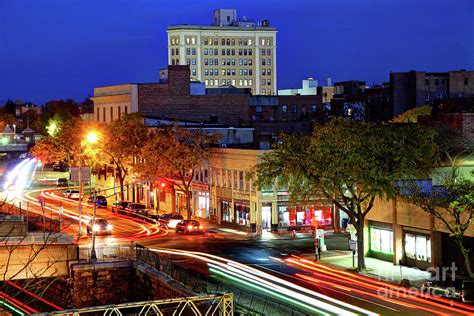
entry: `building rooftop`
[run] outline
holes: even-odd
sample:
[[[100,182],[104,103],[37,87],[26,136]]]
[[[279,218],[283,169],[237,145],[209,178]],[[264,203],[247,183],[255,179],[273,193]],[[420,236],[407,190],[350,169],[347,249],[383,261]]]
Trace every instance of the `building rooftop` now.
[[[236,31],[260,31],[277,32],[277,29],[275,27],[265,26],[218,26],[208,25],[210,26],[200,25],[181,24],[179,25],[173,25],[168,27],[166,31],[181,30],[212,30],[217,31],[215,30]]]

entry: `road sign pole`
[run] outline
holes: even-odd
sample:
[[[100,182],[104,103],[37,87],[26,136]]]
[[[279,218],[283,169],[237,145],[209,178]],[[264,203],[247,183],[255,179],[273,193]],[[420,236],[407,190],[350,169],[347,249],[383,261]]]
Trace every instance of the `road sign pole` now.
[[[92,231],[92,245],[90,262],[96,262],[97,260],[95,248],[96,234],[95,230],[96,218],[97,198],[97,191],[94,187],[93,206],[93,212]]]
[[[79,189],[79,199],[78,210],[79,220],[78,235],[78,239],[82,238],[81,237],[82,223],[82,196],[83,192],[82,179],[82,162],[80,162],[79,167],[78,173]]]

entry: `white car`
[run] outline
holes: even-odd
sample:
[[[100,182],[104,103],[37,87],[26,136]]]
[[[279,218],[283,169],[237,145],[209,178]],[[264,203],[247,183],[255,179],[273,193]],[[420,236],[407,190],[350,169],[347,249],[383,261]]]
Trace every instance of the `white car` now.
[[[162,215],[158,221],[159,221],[160,225],[161,225],[167,228],[176,228],[176,225],[184,219],[182,215],[178,213],[173,213],[175,214],[166,214]]]
[[[68,197],[69,199],[73,199],[78,200],[83,197],[81,196],[79,191],[77,190],[72,190]]]
[[[68,198],[71,193],[73,190],[71,189],[65,189],[67,190],[63,191],[62,195],[64,196],[62,197]]]

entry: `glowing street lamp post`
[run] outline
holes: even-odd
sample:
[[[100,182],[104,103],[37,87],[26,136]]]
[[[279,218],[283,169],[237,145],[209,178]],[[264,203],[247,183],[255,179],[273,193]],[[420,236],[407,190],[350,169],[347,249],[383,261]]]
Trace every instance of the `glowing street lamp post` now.
[[[81,143],[81,154],[79,160],[79,169],[78,173],[79,189],[79,201],[78,208],[79,220],[78,239],[82,238],[81,237],[82,223],[82,204],[83,190],[84,188],[82,178],[82,156],[84,153],[84,148]],[[94,144],[98,141],[98,137],[97,133],[93,131],[89,131],[86,136],[85,140],[84,141],[90,144]],[[94,216],[94,224],[95,222],[95,214]],[[94,208],[94,215],[95,213],[95,206]]]

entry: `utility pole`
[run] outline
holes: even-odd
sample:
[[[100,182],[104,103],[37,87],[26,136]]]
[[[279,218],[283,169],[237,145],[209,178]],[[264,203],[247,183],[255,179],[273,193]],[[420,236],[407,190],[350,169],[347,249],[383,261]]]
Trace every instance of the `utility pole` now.
[[[96,262],[97,260],[95,248],[96,233],[95,230],[96,219],[97,197],[97,192],[96,188],[94,188],[93,205],[93,211],[92,230],[92,246],[91,253],[90,262]]]
[[[81,237],[82,223],[82,197],[83,193],[82,178],[82,160],[83,159],[79,158],[79,168],[78,172],[79,190],[79,202],[78,206],[79,222],[78,235],[78,239],[82,238]]]

